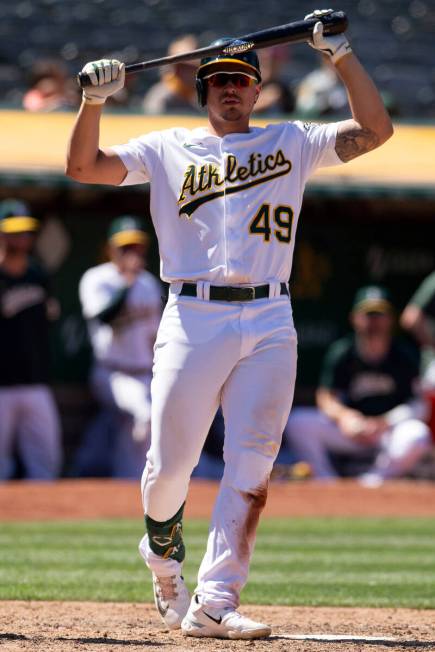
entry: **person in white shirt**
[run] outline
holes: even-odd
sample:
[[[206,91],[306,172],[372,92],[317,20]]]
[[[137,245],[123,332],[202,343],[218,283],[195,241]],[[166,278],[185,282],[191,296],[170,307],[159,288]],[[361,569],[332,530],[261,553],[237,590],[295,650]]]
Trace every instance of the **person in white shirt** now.
[[[79,293],[84,317],[87,321],[90,339],[94,355],[94,362],[90,381],[94,394],[104,410],[86,433],[73,464],[73,475],[97,475],[106,474],[118,477],[140,478],[150,440],[150,426],[151,410],[150,387],[152,371],[153,347],[161,314],[161,289],[159,281],[149,272],[144,269],[146,252],[149,244],[149,238],[138,217],[126,215],[113,220],[109,230],[108,241],[110,261],[88,269],[84,274],[79,285]]]
[[[168,629],[180,628],[185,636],[256,639],[270,635],[270,626],[247,619],[237,611],[241,590],[246,582],[258,520],[266,501],[268,481],[291,406],[296,374],[296,339],[288,288],[297,223],[306,181],[316,168],[349,160],[379,146],[392,135],[392,126],[377,90],[352,51],[345,36],[324,37],[321,19],[329,10],[318,11],[312,46],[329,53],[348,91],[353,119],[329,125],[304,125],[298,122],[285,122],[261,128],[250,126],[251,114],[261,90],[261,74],[256,53],[250,50],[202,59],[197,71],[198,100],[208,111],[208,126],[194,129],[174,128],[143,135],[123,145],[100,149],[98,135],[101,112],[106,98],[124,85],[124,64],[106,60],[87,64],[83,69],[91,78],[68,147],[67,174],[80,182],[124,185],[151,182],[151,214],[159,243],[162,279],[170,284],[168,300],[159,329],[155,347],[152,389],[152,439],[142,480],[142,494],[147,532],[139,548],[153,575],[156,605]],[[191,473],[197,462],[209,427],[220,403],[225,421],[224,472],[213,513],[207,550],[199,571],[198,584],[191,602],[182,575],[183,558],[182,516]]]

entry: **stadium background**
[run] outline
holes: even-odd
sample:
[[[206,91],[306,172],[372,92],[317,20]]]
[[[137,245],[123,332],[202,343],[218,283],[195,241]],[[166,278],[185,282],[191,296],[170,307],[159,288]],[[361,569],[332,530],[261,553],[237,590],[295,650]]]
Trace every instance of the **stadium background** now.
[[[112,55],[128,63],[164,55],[168,42],[186,32],[198,35],[202,46],[221,34],[237,35],[300,18],[314,7],[311,2],[267,2],[267,14],[262,5],[242,0],[198,3],[188,0],[181,5],[167,0],[126,1],[25,0],[0,4],[0,85],[2,134],[0,144],[0,198],[15,196],[28,200],[44,225],[39,244],[39,253],[53,273],[54,290],[61,303],[62,315],[53,332],[53,379],[62,414],[66,447],[72,447],[93,405],[86,384],[90,353],[77,295],[77,282],[85,269],[104,259],[104,236],[108,222],[119,213],[149,214],[147,189],[135,187],[124,189],[82,186],[67,179],[63,173],[63,161],[69,129],[74,117],[72,113],[28,114],[20,109],[32,62],[43,57],[61,58],[73,76],[86,61]],[[321,357],[330,342],[347,330],[347,315],[355,289],[364,283],[382,283],[390,288],[399,311],[435,263],[435,166],[433,154],[435,142],[435,62],[433,58],[433,39],[435,32],[435,5],[421,0],[345,0],[334,8],[346,10],[350,23],[349,34],[355,50],[375,80],[393,113],[397,135],[383,148],[344,167],[320,172],[308,185],[299,228],[295,260],[291,283],[295,319],[299,334],[299,368],[296,403],[311,403]],[[199,123],[205,118],[140,116],[140,101],[146,89],[158,78],[158,70],[135,77],[129,110],[114,111],[104,119],[104,144],[123,142],[129,136],[165,125]],[[315,53],[303,44],[292,47],[285,77],[293,86],[318,64]],[[158,275],[158,249],[153,236],[149,262],[151,270]]]

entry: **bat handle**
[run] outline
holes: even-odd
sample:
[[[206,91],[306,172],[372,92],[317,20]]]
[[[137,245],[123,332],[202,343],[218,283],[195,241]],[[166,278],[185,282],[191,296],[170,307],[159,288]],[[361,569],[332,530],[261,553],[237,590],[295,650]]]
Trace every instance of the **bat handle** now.
[[[90,77],[87,73],[79,72],[76,77],[78,85],[82,88],[90,87],[92,84]],[[125,74],[128,75],[137,72],[142,71],[143,67],[141,63],[137,64],[130,64],[125,66]]]

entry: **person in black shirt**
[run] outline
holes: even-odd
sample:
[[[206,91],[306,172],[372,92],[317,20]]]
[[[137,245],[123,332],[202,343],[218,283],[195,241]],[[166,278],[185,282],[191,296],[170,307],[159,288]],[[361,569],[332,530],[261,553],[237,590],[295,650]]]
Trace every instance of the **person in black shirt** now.
[[[425,403],[417,394],[419,367],[417,358],[405,344],[393,336],[394,310],[388,292],[382,287],[370,286],[362,288],[357,292],[350,317],[354,331],[353,335],[333,343],[327,352],[316,397],[317,408],[300,408],[293,411],[286,428],[287,441],[296,453],[311,465],[315,478],[334,478],[337,474],[328,453],[342,453],[361,458],[373,457],[372,467],[360,478],[369,484],[379,484],[385,479],[401,476],[411,471],[430,445],[430,431],[425,421]]]
[[[7,480],[15,476],[15,453],[22,463],[24,478],[50,480],[58,476],[61,464],[61,444],[59,416],[52,394],[48,386],[49,342],[49,318],[56,316],[57,303],[49,295],[48,280],[44,272],[31,257],[32,250],[39,224],[32,216],[26,204],[16,200],[5,200],[0,203],[0,430],[0,480]]]

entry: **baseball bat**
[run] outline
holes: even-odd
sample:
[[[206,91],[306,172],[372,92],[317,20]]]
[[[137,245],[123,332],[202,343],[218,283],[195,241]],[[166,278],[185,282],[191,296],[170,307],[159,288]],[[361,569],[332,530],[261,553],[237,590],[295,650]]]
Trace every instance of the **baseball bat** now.
[[[218,45],[211,45],[184,53],[131,64],[125,67],[126,74],[134,74],[155,67],[172,64],[215,55],[224,54],[231,55],[254,49],[261,49],[284,43],[296,43],[306,41],[311,39],[314,26],[320,19],[324,26],[324,34],[327,36],[341,33],[347,28],[348,22],[346,14],[342,11],[335,11],[322,17],[305,19],[265,29],[236,38],[229,43]],[[85,73],[80,72],[77,76],[78,83],[82,88],[92,85],[89,76]]]

